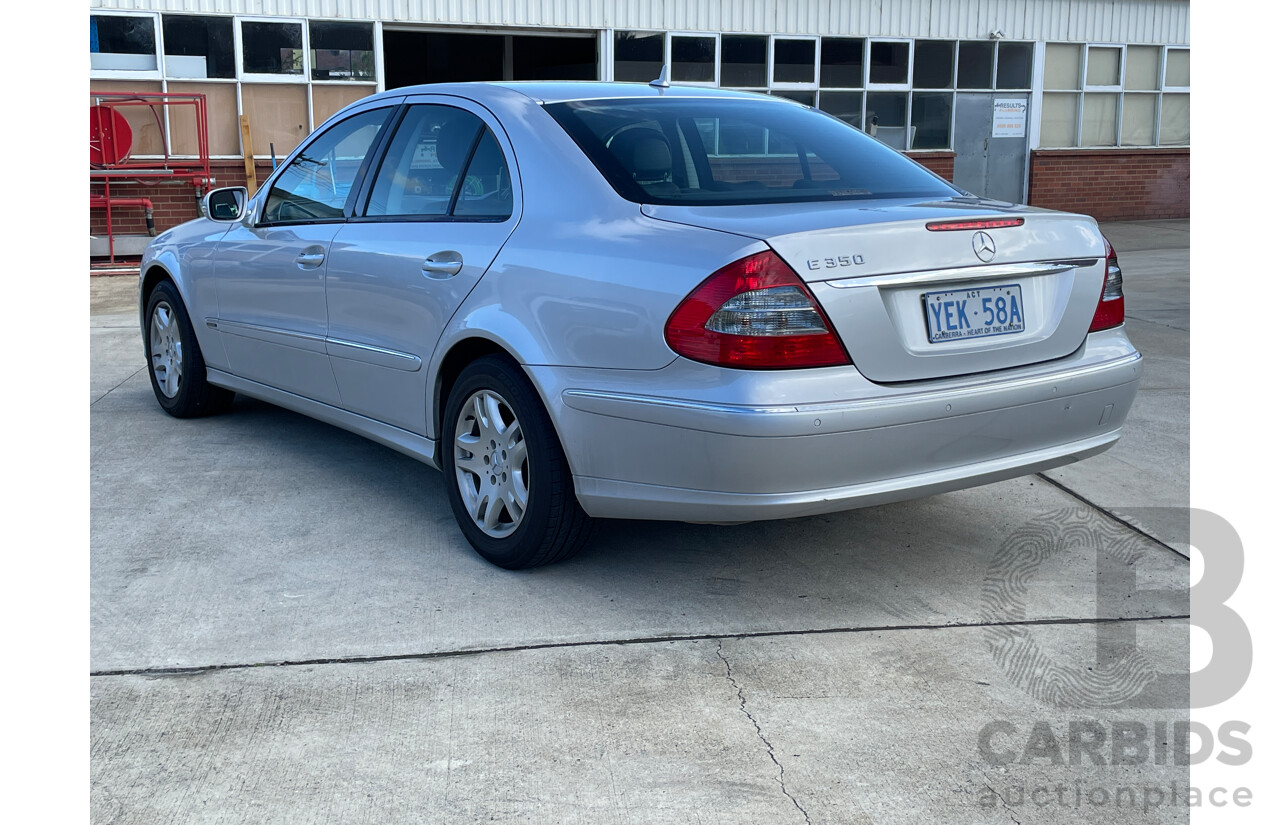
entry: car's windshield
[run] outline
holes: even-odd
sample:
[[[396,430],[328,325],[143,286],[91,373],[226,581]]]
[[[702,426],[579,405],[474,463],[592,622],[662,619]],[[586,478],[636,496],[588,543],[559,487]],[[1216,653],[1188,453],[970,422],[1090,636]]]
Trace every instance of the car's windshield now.
[[[614,99],[547,104],[546,110],[562,125],[622,197],[638,203],[685,205],[756,204],[903,197],[953,197],[959,192],[890,148],[841,121],[805,107],[763,99],[668,98],[662,99]]]

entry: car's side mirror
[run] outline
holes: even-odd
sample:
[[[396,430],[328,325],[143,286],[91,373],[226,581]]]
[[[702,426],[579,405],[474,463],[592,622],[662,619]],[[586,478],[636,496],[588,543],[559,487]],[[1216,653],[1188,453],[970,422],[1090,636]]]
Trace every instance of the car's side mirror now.
[[[227,222],[233,222],[239,220],[244,213],[248,197],[248,190],[244,187],[227,187],[212,190],[206,194],[203,200],[203,210],[206,217],[214,221]]]

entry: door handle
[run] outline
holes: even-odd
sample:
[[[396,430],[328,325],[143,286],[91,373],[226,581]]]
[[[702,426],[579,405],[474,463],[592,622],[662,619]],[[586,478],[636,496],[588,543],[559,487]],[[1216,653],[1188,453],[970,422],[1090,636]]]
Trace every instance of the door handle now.
[[[443,278],[457,275],[461,270],[463,265],[462,256],[457,251],[445,250],[431,255],[424,261],[422,268],[427,277]]]
[[[296,257],[295,262],[302,268],[312,268],[317,267],[322,264],[325,258],[325,254],[323,250],[309,250],[303,252]]]

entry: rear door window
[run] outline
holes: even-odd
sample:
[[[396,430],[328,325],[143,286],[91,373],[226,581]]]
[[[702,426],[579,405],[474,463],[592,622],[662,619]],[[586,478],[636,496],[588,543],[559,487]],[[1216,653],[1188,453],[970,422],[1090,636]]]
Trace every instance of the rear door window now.
[[[472,113],[450,106],[425,104],[411,106],[396,131],[374,180],[364,216],[427,219],[453,217],[504,219],[512,213],[511,175],[502,151],[489,128]]]

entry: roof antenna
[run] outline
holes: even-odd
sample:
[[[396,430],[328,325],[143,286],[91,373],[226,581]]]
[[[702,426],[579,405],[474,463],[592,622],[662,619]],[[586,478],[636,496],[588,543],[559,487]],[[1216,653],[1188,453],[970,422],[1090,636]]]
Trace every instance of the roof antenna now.
[[[668,68],[665,64],[661,70],[660,74],[657,79],[650,81],[648,85],[661,89],[669,88],[670,84],[668,74]]]

